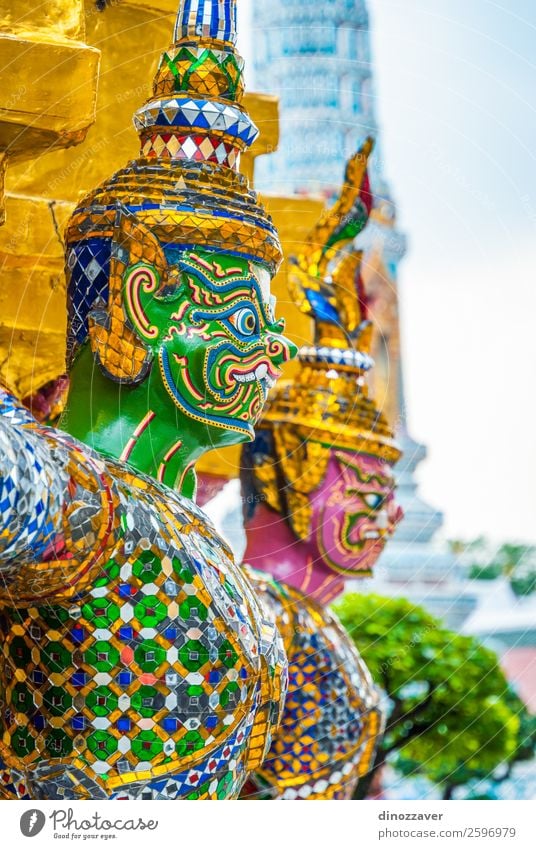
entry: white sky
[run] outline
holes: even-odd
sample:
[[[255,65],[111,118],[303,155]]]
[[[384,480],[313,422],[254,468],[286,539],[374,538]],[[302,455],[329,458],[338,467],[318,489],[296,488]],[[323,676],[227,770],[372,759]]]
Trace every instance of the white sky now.
[[[399,207],[400,223],[410,242],[400,275],[407,397],[411,434],[429,446],[429,458],[419,472],[422,495],[446,513],[446,533],[466,537],[484,533],[496,540],[516,538],[536,543],[536,410],[534,373],[536,364],[536,285],[534,240],[536,228],[536,120],[535,91],[536,1],[528,0],[369,0],[378,114],[387,175]],[[243,23],[242,51],[249,57],[247,13],[254,14],[255,0],[240,0]]]

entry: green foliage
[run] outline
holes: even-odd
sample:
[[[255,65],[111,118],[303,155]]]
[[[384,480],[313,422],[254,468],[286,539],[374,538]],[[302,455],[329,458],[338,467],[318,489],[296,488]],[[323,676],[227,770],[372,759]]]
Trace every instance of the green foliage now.
[[[502,566],[496,563],[486,564],[486,565],[474,564],[470,567],[469,574],[469,578],[477,580],[494,580],[502,575]]]
[[[530,572],[513,575],[510,582],[512,589],[516,596],[527,596],[536,591],[536,571],[530,571]]]
[[[520,567],[529,554],[533,551],[532,547],[516,543],[505,543],[499,549],[496,555],[496,560],[502,567],[503,574],[510,577]]]
[[[520,720],[509,694],[508,685],[493,652],[480,645],[474,638],[459,635],[444,628],[440,622],[421,608],[404,599],[392,599],[374,595],[346,594],[335,607],[335,611],[350,634],[368,665],[373,677],[389,697],[391,707],[379,763],[390,753],[396,757],[395,765],[406,774],[418,773],[439,784],[460,785],[476,776],[487,775],[516,756],[520,738]]]
[[[504,575],[509,578],[512,590],[518,596],[527,596],[536,591],[536,547],[518,544],[508,543],[501,546],[497,553],[495,560]]]
[[[470,541],[456,540],[451,540],[449,544],[453,552],[458,555],[463,555],[466,562],[470,563],[469,570],[469,578],[479,580],[493,580],[501,576],[508,578],[514,593],[518,596],[524,596],[529,595],[536,591],[536,547],[515,542],[504,543],[498,548],[492,548],[483,536]]]
[[[524,702],[510,689],[505,698],[510,709],[519,718],[519,729],[516,748],[514,755],[511,761],[527,761],[533,759],[536,749],[536,716],[528,711]]]
[[[448,543],[453,553],[458,555],[470,552],[481,552],[485,550],[487,546],[487,542],[485,536],[480,536],[470,541],[457,539],[449,540]]]
[[[445,798],[450,798],[454,788],[463,785],[470,785],[466,799],[492,799],[497,798],[496,789],[500,783],[510,777],[513,765],[518,762],[532,760],[534,756],[536,747],[536,717],[527,710],[526,706],[512,690],[508,690],[504,697],[503,704],[517,720],[518,724],[515,746],[509,757],[494,769],[489,769],[485,763],[471,764],[460,764],[457,769],[445,777],[440,773],[433,779],[438,783],[443,784],[446,791]],[[421,771],[421,763],[399,754],[396,765],[398,770],[403,774],[409,776],[418,775]],[[473,789],[478,782],[484,782],[483,787],[478,793]]]

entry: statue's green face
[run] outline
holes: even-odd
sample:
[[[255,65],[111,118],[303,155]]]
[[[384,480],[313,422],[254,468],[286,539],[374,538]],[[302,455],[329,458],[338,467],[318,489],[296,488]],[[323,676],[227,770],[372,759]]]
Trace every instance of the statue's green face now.
[[[174,283],[168,290],[162,290],[156,269],[143,262],[128,266],[124,275],[123,304],[135,332],[152,351],[151,392],[156,390],[161,400],[163,387],[166,395],[181,412],[194,421],[217,430],[213,441],[219,445],[251,440],[254,435],[253,427],[258,419],[270,388],[280,373],[280,366],[297,353],[295,347],[282,334],[284,322],[274,320],[274,299],[270,294],[270,275],[263,267],[244,259],[202,250],[186,251],[170,247],[164,249],[169,267],[175,270]]]

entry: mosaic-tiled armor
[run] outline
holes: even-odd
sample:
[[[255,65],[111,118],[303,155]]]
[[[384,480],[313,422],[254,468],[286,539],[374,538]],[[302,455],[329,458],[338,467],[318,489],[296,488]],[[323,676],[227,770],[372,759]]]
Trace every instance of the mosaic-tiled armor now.
[[[267,580],[266,574],[249,571],[257,596],[264,604],[281,633],[289,663],[288,671],[289,681],[282,722],[270,750],[261,767],[244,790],[244,796],[276,798],[287,800],[333,800],[350,798],[358,777],[369,769],[382,724],[378,695],[368,671],[353,643],[336,617],[320,604],[288,584]]]
[[[38,424],[3,390],[0,399],[0,788],[4,798],[90,798],[223,799],[236,797],[249,771],[260,766],[278,721],[286,683],[286,662],[280,638],[255,599],[253,591],[204,515],[187,499],[195,494],[194,462],[209,447],[250,440],[268,391],[292,351],[275,318],[269,282],[282,257],[276,231],[237,167],[240,155],[258,133],[241,104],[243,63],[236,51],[235,0],[182,0],[172,46],[162,56],[150,100],[135,115],[143,153],[79,203],[67,227],[69,397],[58,430]]]
[[[0,747],[0,793],[9,798],[226,798],[237,794],[250,767],[261,762],[268,729],[278,723],[279,704],[285,684],[285,658],[275,627],[269,624],[231,556],[202,513],[190,501],[123,463],[108,461],[62,432],[36,424],[5,392],[0,397],[0,503],[3,531],[0,540],[0,609],[2,728]]]
[[[242,451],[242,481],[247,543],[245,562],[277,581],[254,580],[259,596],[266,599],[284,637],[289,663],[289,689],[282,723],[263,766],[248,787],[278,799],[350,799],[359,776],[368,771],[381,727],[379,696],[364,665],[338,621],[325,608],[344,588],[344,577],[368,575],[402,514],[395,502],[392,468],[400,454],[389,426],[367,393],[366,374],[373,364],[369,354],[371,326],[367,318],[366,300],[359,274],[360,252],[343,250],[366,224],[372,200],[367,177],[367,159],[372,146],[368,140],[347,165],[345,184],[335,206],[326,212],[311,234],[303,254],[291,263],[290,278],[295,302],[315,320],[315,343],[300,350],[301,368],[294,379],[279,383],[272,392],[254,442]]]

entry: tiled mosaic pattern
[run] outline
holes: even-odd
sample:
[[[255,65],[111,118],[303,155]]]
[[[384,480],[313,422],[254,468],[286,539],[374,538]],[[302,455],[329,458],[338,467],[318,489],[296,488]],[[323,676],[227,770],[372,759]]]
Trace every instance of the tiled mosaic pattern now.
[[[162,55],[153,86],[153,97],[137,111],[134,120],[142,141],[142,154],[146,155],[219,162],[230,168],[238,169],[239,153],[251,145],[258,136],[258,130],[240,103],[244,92],[243,77],[243,61],[236,51],[236,0],[211,1],[205,0],[184,0],[180,6],[174,36],[174,44]],[[186,145],[185,136],[196,134],[195,149]],[[232,154],[223,158],[222,142]],[[175,143],[171,144],[170,134],[179,137]],[[169,138],[162,148],[162,133]],[[209,140],[213,145],[203,144],[203,139]]]
[[[184,0],[179,11],[175,26],[174,36],[176,41],[181,37],[187,37],[194,33],[198,36],[216,39],[232,43],[236,43],[236,0],[219,0],[215,3],[208,0]]]
[[[244,60],[233,50],[225,49],[189,42],[173,45],[163,53],[153,87],[153,93],[156,98],[166,95],[173,97],[176,93],[193,91],[206,96],[215,97],[230,101],[239,101],[243,93],[243,80]]]
[[[66,435],[30,422],[14,425],[15,401],[2,393],[6,416],[0,416],[0,480],[7,480],[13,457],[4,449],[11,439],[30,447],[17,453],[19,502],[2,498],[3,527],[12,528],[15,517],[20,530],[15,540],[5,531],[0,540],[0,562],[16,548],[16,567],[3,570],[0,594],[0,688],[2,695],[0,766],[4,798],[229,798],[237,795],[249,769],[260,765],[281,708],[286,679],[285,656],[275,626],[265,618],[249,586],[202,513],[179,495],[121,464],[104,460]],[[40,481],[57,479],[60,469],[64,475],[59,510],[57,493],[51,520],[34,529],[44,499],[24,500],[24,492],[40,492]]]
[[[209,131],[215,136],[219,135],[224,140],[234,142],[235,147],[242,149],[251,145],[258,135],[258,130],[247,114],[234,104],[213,102],[190,98],[176,98],[150,101],[135,114],[135,126],[144,138],[147,129],[154,127],[173,128],[174,133],[197,132],[202,135]]]
[[[0,401],[0,409],[5,425],[0,431],[0,455],[2,462],[0,481],[0,579],[5,585],[19,569],[20,561],[43,556],[49,547],[53,536],[60,529],[63,494],[67,478],[60,464],[51,478],[47,464],[48,454],[46,445],[34,441],[23,426],[33,425],[33,419],[20,405],[13,396],[3,392]],[[29,467],[32,471],[31,476],[25,472]]]
[[[382,726],[378,694],[367,669],[347,634],[334,616],[293,588],[270,580],[260,573],[249,571],[255,589],[270,611],[283,636],[289,663],[289,687],[281,725],[262,767],[248,784],[248,792],[260,797],[290,800],[350,799],[360,776],[368,772]]]
[[[160,133],[152,135],[145,139],[142,149],[142,155],[151,158],[164,158],[184,160],[207,161],[233,168],[239,163],[240,151],[236,148],[218,139],[212,139],[206,136],[180,136],[173,134]]]

